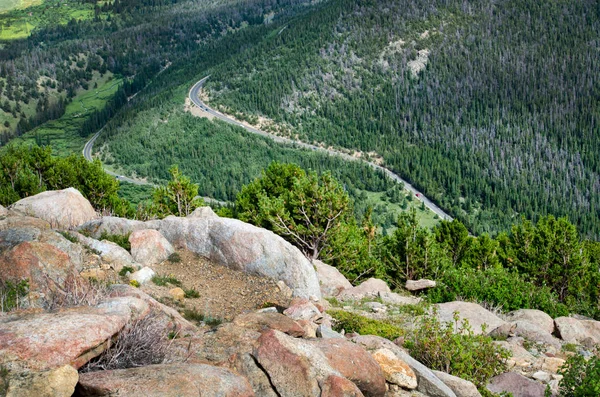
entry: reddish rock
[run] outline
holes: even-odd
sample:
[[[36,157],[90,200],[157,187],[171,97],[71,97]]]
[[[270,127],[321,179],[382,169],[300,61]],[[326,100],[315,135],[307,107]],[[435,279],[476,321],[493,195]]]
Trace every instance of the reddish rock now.
[[[261,332],[267,329],[274,329],[282,332],[294,337],[301,337],[305,335],[305,331],[297,322],[286,316],[279,313],[250,313],[239,315],[233,320],[233,324],[245,328]]]
[[[400,386],[407,389],[417,389],[417,378],[413,370],[403,361],[396,356],[391,350],[383,348],[384,349],[379,349],[372,353],[373,357],[382,369],[386,379],[390,383]]]
[[[356,385],[352,382],[346,378],[334,375],[330,375],[321,385],[321,397],[363,397],[364,395]]]
[[[132,397],[136,396],[143,397],[198,397],[251,397],[255,395],[250,385],[246,379],[226,369],[202,364],[162,364],[144,367],[94,372],[81,374],[76,390],[75,396],[91,396]]]
[[[53,228],[66,229],[77,227],[98,217],[90,202],[74,188],[68,188],[63,190],[43,192],[33,196],[22,199],[10,206],[10,209],[18,210],[27,215],[46,220]]]
[[[311,302],[305,298],[295,298],[291,303],[289,307],[282,313],[294,320],[306,320],[313,321],[322,317],[322,315],[318,308]]]
[[[330,365],[348,379],[355,383],[365,396],[381,396],[385,394],[386,388],[384,374],[379,364],[375,360],[363,347],[344,339],[339,339],[319,339],[311,342],[319,348],[326,356]]]
[[[107,301],[97,307],[81,307],[69,309],[56,313],[43,313],[5,318],[0,317],[0,364],[15,366],[24,366],[37,371],[50,369],[69,364],[77,369],[104,350],[106,341],[120,331],[135,314],[140,315],[147,312],[148,308],[144,302],[133,298],[115,298]]]
[[[253,357],[247,353],[242,354],[237,354],[232,357],[229,363],[229,367],[237,373],[247,379],[251,385],[253,390],[257,396],[264,397],[278,397],[272,387],[269,379],[264,371],[260,369]]]
[[[135,261],[143,265],[151,265],[160,263],[167,259],[174,251],[173,246],[158,231],[151,229],[133,231],[129,238],[129,241],[131,245],[131,255]]]

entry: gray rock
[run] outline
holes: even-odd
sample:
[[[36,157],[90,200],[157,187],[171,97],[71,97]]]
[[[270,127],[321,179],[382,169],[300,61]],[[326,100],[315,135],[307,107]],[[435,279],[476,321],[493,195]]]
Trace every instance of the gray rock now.
[[[129,279],[132,281],[136,281],[141,285],[147,283],[152,280],[152,279],[156,274],[151,268],[147,267],[143,267],[143,268],[129,275]]]
[[[124,236],[130,234],[134,231],[152,228],[156,229],[158,227],[152,227],[150,222],[145,223],[145,222],[123,218],[110,216],[106,216],[104,217],[87,222],[79,227],[79,231],[96,239],[101,239],[102,234],[113,235],[119,235]]]
[[[371,311],[372,311],[376,313],[382,313],[387,311],[387,307],[381,303],[379,302],[367,302],[366,301],[365,306],[371,309]]]
[[[129,238],[129,241],[131,245],[131,255],[135,261],[143,265],[151,265],[158,264],[166,260],[175,251],[172,245],[157,230],[149,229],[137,230],[132,233]]]
[[[328,327],[322,324],[317,327],[316,333],[317,337],[325,339],[331,339],[336,338],[345,339],[344,336]]]
[[[370,278],[359,285],[348,289],[343,290],[337,297],[339,299],[343,301],[348,300],[360,300],[367,297],[377,297],[381,292],[390,293],[391,291],[387,284],[382,280],[374,278]]]
[[[554,320],[555,324],[562,339],[566,342],[570,343],[583,344],[587,347],[592,347],[596,344],[600,344],[600,322],[592,320],[581,320],[570,317],[559,317]]]
[[[532,378],[541,382],[545,383],[549,383],[552,379],[551,375],[549,373],[542,371],[536,371],[532,376]]]
[[[199,207],[195,209],[192,213],[187,216],[189,218],[202,218],[213,217],[218,218],[218,215],[215,214],[211,207],[207,206],[202,206],[204,207]]]
[[[458,301],[434,305],[437,309],[437,317],[442,322],[448,322],[454,324],[454,312],[458,312],[460,322],[465,318],[469,323],[474,334],[483,334],[482,325],[486,324],[486,334],[497,328],[505,323],[502,319],[475,303]]]
[[[425,279],[422,279],[418,280],[407,280],[405,286],[406,289],[410,291],[419,291],[425,289],[432,288],[436,286],[436,282],[432,280]]]
[[[518,321],[508,322],[491,331],[489,334],[495,337],[504,337],[515,336],[522,337],[530,341],[554,347],[556,349],[560,349],[561,345],[561,341],[536,324],[522,320],[516,320]]]
[[[67,188],[67,189],[55,191],[46,191],[33,196],[22,199],[11,205],[9,208],[22,212],[27,215],[46,220],[53,228],[66,229],[77,227],[93,219],[97,218],[97,214],[88,200],[83,197],[80,192],[73,188]]]
[[[8,211],[4,206],[0,205],[0,217],[4,217],[8,216]]]
[[[318,260],[313,260],[313,264],[316,270],[319,280],[322,295],[326,297],[335,297],[341,292],[346,289],[352,288],[352,284],[334,267],[326,264]]]
[[[545,387],[541,384],[514,372],[509,372],[497,376],[491,379],[487,387],[488,390],[494,393],[504,393],[502,392],[512,393],[513,397],[544,397],[545,391]]]
[[[379,296],[383,302],[383,303],[387,304],[398,305],[415,305],[421,302],[423,300],[419,297],[409,296],[405,296],[392,292],[380,291]]]
[[[198,216],[190,218],[167,217],[160,222],[159,230],[173,246],[184,248],[208,258],[215,263],[252,274],[270,277],[276,280],[282,280],[293,290],[294,296],[307,297],[313,295],[317,297],[321,296],[317,275],[312,265],[300,251],[282,238],[267,230],[256,227],[238,220],[198,214]]]
[[[438,371],[433,370],[432,372],[443,382],[449,387],[453,390],[457,397],[482,397],[476,386],[471,382],[455,376],[448,374],[444,372]]]
[[[99,241],[95,239],[87,237],[77,232],[70,232],[81,244],[100,253],[100,256],[103,262],[110,265],[114,270],[118,272],[125,266],[132,267],[136,269],[140,267],[138,263],[134,261],[129,252],[117,244],[107,240]]]
[[[368,350],[377,350],[383,348],[389,349],[401,360],[410,366],[417,376],[418,380],[418,391],[432,397],[456,397],[456,394],[444,383],[428,368],[418,361],[413,358],[401,348],[392,342],[384,338],[371,335],[364,336],[360,335],[350,339]]]
[[[545,331],[551,335],[554,331],[554,321],[549,315],[542,311],[533,309],[521,309],[508,313],[506,316],[506,321],[512,322],[517,321],[525,321],[534,324],[539,328]]]

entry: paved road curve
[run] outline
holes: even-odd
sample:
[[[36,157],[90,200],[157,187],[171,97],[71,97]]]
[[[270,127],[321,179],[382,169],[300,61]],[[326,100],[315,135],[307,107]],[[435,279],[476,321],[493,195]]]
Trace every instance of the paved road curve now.
[[[320,147],[299,141],[273,135],[241,123],[207,106],[199,97],[200,91],[204,83],[210,76],[207,76],[196,83],[189,91],[189,97],[193,104],[205,112],[210,114],[215,117],[226,122],[243,128],[252,133],[266,137],[280,143],[292,144],[301,147],[327,153],[331,155],[337,156],[349,161],[363,161],[373,168],[382,171],[393,180],[402,184],[406,190],[412,194],[428,208],[444,220],[452,220],[453,218],[420,192],[413,186],[398,175],[386,168],[373,163],[352,156],[334,149],[329,149]]]

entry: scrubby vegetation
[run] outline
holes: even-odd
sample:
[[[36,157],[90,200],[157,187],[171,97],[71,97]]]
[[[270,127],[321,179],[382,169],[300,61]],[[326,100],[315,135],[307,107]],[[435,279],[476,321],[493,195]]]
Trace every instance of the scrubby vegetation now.
[[[600,395],[600,357],[594,356],[589,359],[585,359],[582,355],[574,355],[569,358],[559,373],[564,376],[559,385],[559,393],[561,397],[579,397]]]
[[[347,332],[355,332],[364,335],[376,335],[393,341],[398,338],[406,335],[406,331],[399,327],[388,322],[372,319],[346,311],[340,310],[331,310],[327,312],[335,319],[335,329],[339,331],[344,330]]]

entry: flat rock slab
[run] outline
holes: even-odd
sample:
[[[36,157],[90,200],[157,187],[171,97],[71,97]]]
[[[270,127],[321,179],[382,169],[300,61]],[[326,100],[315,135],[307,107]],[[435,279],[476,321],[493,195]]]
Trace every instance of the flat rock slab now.
[[[457,301],[434,305],[437,309],[437,316],[440,321],[444,323],[450,323],[454,324],[454,312],[458,312],[459,320],[458,326],[460,326],[460,321],[467,320],[474,334],[483,334],[482,327],[485,323],[486,327],[486,334],[506,323],[499,317],[475,303],[459,301]]]
[[[20,211],[27,215],[42,219],[50,223],[53,228],[67,229],[79,226],[98,217],[90,202],[79,192],[73,188],[68,188],[63,190],[43,192],[33,196],[22,199],[10,206],[11,209]]]
[[[5,318],[0,317],[0,362],[12,369],[25,366],[31,369],[40,371],[59,367],[68,364],[77,369],[104,350],[103,343],[119,332],[128,322],[134,313],[139,313],[147,310],[147,305],[143,301],[132,298],[115,298],[107,301],[98,307],[82,307],[69,309],[56,313],[45,313],[26,315],[22,317],[12,316]]]
[[[244,378],[227,369],[203,364],[162,364],[144,367],[94,372],[81,374],[74,396],[147,397],[238,397],[251,397],[255,395],[248,381]]]
[[[305,332],[301,326],[294,320],[282,314],[276,312],[274,313],[252,313],[239,315],[233,320],[233,324],[240,327],[250,329],[259,332],[261,332],[267,329],[274,329],[285,333],[294,337],[301,337],[305,335]]]
[[[410,291],[419,291],[425,289],[433,288],[436,286],[436,282],[432,280],[425,279],[422,279],[418,280],[407,280],[405,286],[406,289]]]
[[[497,376],[491,379],[487,387],[488,390],[494,393],[501,393],[503,392],[512,393],[513,397],[543,397],[545,393],[545,388],[542,384],[532,380],[514,372],[509,372]]]

